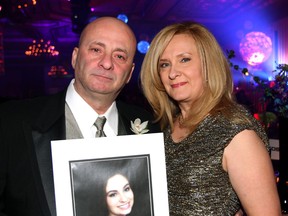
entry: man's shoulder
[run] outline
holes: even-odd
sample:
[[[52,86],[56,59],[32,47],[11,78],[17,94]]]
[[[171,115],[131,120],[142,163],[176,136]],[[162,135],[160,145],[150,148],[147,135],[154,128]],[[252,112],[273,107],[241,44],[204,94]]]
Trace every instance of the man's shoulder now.
[[[123,101],[119,100],[117,100],[116,103],[117,108],[119,112],[127,115],[134,116],[146,116],[150,118],[154,116],[153,115],[152,112],[148,111],[148,109],[146,107],[138,105],[127,103]]]
[[[18,115],[16,114],[23,115],[31,113],[34,113],[43,109],[44,108],[48,108],[47,105],[51,103],[51,107],[57,101],[65,101],[65,92],[60,92],[55,94],[51,95],[40,96],[32,98],[18,99],[14,99],[8,100],[0,104],[0,115],[4,115],[12,113],[14,115]]]
[[[119,114],[120,115],[126,119],[129,123],[134,121],[138,118],[142,121],[140,122],[148,121],[149,134],[150,133],[160,132],[160,128],[158,124],[157,122],[156,124],[152,111],[147,111],[150,109],[148,109],[144,106],[142,107],[138,105],[130,104],[126,103],[122,101],[116,101],[116,104]]]

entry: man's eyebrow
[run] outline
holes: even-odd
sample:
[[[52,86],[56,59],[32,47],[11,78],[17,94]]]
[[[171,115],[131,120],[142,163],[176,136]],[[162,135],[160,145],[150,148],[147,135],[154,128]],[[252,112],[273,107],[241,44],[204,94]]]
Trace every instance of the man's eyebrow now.
[[[116,48],[114,51],[122,52],[126,54],[127,55],[128,55],[128,51],[126,49],[120,48]]]
[[[98,45],[102,47],[105,47],[105,44],[104,43],[95,41],[96,42],[93,42],[89,45]]]
[[[114,50],[112,51],[116,51],[126,53],[124,54],[128,55],[128,51],[124,48],[119,48],[121,47],[117,48]],[[104,44],[105,43],[94,41],[96,42],[91,43],[91,45],[98,45],[104,48],[107,46]]]

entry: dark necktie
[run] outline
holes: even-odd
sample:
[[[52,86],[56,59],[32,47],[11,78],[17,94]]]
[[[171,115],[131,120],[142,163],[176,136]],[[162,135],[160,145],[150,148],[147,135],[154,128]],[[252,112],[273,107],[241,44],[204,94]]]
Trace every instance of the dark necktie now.
[[[95,122],[94,125],[95,125],[97,129],[96,134],[95,136],[98,137],[106,137],[106,136],[103,130],[104,125],[106,121],[106,120],[105,116],[101,116],[103,117],[98,117]]]

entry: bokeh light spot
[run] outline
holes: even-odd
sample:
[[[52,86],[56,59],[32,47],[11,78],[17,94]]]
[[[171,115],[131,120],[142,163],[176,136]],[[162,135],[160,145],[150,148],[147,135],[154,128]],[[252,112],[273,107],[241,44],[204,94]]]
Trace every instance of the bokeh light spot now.
[[[241,40],[240,47],[240,52],[243,60],[247,62],[249,64],[253,66],[259,65],[260,64],[266,61],[270,56],[272,52],[272,43],[271,38],[262,32],[251,32],[247,34],[246,34],[244,38]]]
[[[123,14],[119,14],[117,17],[118,19],[123,21],[124,23],[128,23],[128,19],[127,15]]]
[[[141,40],[143,41],[138,42],[137,47],[138,51],[143,54],[147,54],[146,53],[148,50],[150,46],[150,45],[147,41]]]

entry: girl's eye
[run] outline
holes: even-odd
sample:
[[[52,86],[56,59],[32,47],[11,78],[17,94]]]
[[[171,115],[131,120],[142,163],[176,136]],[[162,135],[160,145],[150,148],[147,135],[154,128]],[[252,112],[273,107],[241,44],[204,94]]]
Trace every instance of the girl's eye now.
[[[130,186],[126,186],[128,187],[124,188],[124,192],[125,191],[127,192],[131,190]]]
[[[181,62],[187,62],[191,60],[190,58],[183,58],[182,57]]]
[[[118,194],[114,193],[111,193],[107,196],[112,197],[114,197]]]

